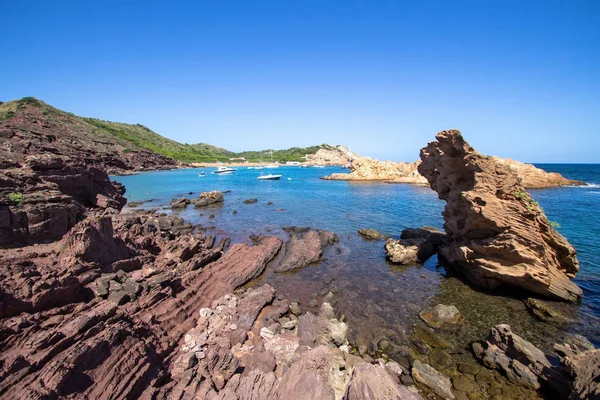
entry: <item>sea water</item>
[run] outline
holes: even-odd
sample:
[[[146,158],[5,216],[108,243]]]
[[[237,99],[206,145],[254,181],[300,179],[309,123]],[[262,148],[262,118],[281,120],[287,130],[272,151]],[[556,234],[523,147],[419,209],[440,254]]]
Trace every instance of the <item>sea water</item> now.
[[[527,311],[522,298],[509,293],[487,292],[473,287],[439,263],[435,255],[422,266],[395,266],[385,261],[384,242],[372,242],[361,239],[355,232],[361,228],[373,228],[390,237],[398,237],[404,228],[425,226],[443,227],[442,211],[445,203],[428,187],[415,185],[321,180],[322,176],[341,171],[338,167],[314,168],[282,167],[275,169],[266,169],[262,172],[284,175],[277,181],[257,181],[260,171],[240,167],[235,174],[223,175],[211,174],[212,168],[150,172],[112,178],[126,185],[128,201],[147,201],[141,207],[164,209],[171,199],[183,196],[194,199],[199,192],[215,190],[226,192],[223,206],[197,210],[191,206],[177,213],[189,222],[202,225],[211,234],[231,236],[234,241],[247,241],[250,235],[264,233],[286,236],[282,228],[288,226],[311,227],[333,231],[340,236],[340,244],[326,251],[324,262],[295,273],[276,274],[269,268],[254,284],[269,283],[287,298],[300,301],[306,311],[328,293],[334,294],[336,310],[346,316],[354,340],[370,342],[391,338],[397,343],[410,342],[414,324],[419,322],[418,313],[424,307],[441,303],[456,305],[467,321],[464,327],[446,338],[461,346],[484,337],[491,326],[500,323],[509,323],[517,333],[545,349],[565,334],[564,330],[541,322]],[[600,165],[570,165],[545,164],[538,167],[589,183],[587,187],[570,187],[529,191],[544,209],[549,219],[561,225],[558,230],[577,248],[581,269],[574,281],[585,290],[581,304],[556,303],[556,307],[573,321],[565,328],[571,332],[581,333],[596,344],[600,343],[600,224],[595,213],[600,207]],[[258,203],[244,204],[244,199],[256,198]]]

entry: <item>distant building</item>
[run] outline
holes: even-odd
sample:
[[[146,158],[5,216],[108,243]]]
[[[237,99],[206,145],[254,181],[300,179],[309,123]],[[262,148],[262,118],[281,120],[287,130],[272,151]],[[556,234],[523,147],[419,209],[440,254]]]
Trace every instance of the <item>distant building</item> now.
[[[233,158],[228,159],[233,162],[240,162],[245,163],[248,161],[243,157],[237,157]]]

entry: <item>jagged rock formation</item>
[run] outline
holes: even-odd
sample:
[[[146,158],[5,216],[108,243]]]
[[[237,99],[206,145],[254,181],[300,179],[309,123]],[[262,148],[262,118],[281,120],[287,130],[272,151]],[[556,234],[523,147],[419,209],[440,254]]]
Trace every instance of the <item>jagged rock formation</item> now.
[[[302,314],[286,300],[276,296],[273,288],[267,285],[245,290],[237,288],[260,274],[282,247],[282,239],[260,236],[253,247],[236,243],[226,252],[226,241],[215,245],[215,237],[191,233],[180,219],[140,211],[116,216],[90,217],[76,225],[61,241],[17,250],[6,250],[0,261],[0,338],[0,397],[18,400],[36,398],[109,398],[296,399],[360,399],[367,395],[383,398],[422,399],[401,384],[402,368],[393,362],[370,365],[349,352],[346,323],[337,320],[330,303],[323,303],[318,314]]]
[[[519,178],[506,166],[489,157],[479,154],[465,141],[458,130],[442,131],[436,136],[437,140],[421,150],[422,162],[419,166],[419,172],[428,179],[430,185],[447,204],[443,213],[449,243],[440,248],[440,254],[463,273],[468,280],[479,286],[492,289],[504,284],[514,286],[550,297],[566,300],[576,300],[582,296],[582,290],[571,281],[579,269],[575,249],[551,225],[543,211],[524,189]]]
[[[552,364],[543,352],[532,344],[512,331],[510,325],[497,325],[491,329],[486,341],[473,343],[473,352],[487,367],[499,369],[513,384],[536,390],[545,385],[552,389],[560,398],[577,399],[595,399],[600,398],[600,350],[596,350],[585,338],[575,336],[571,338],[567,338],[567,342],[555,345],[555,349],[559,356],[562,365]]]
[[[335,173],[329,176],[322,177],[323,179],[330,180],[369,181],[384,181],[392,183],[428,184],[427,179],[419,172],[418,167],[421,161],[411,163],[384,161],[373,160],[367,157],[357,157],[351,164],[351,173]],[[545,188],[567,186],[576,186],[585,185],[585,183],[580,181],[570,180],[557,173],[549,173],[532,165],[509,159],[504,159],[497,157],[491,157],[496,161],[501,164],[505,165],[519,177],[524,188]]]
[[[74,163],[67,157],[51,155],[37,155],[24,158],[19,168],[11,168],[0,171],[0,248],[7,247],[21,246],[38,242],[58,239],[86,215],[95,210],[120,210],[126,201],[123,197],[125,188],[116,182],[111,182],[105,172],[96,168]]]
[[[0,262],[0,292],[1,296],[0,323],[0,396],[17,399],[66,397],[75,398],[97,398],[112,397],[127,398],[152,397],[163,391],[176,390],[164,383],[173,381],[178,359],[173,357],[184,334],[198,324],[198,307],[208,307],[215,300],[259,275],[282,247],[282,239],[267,236],[254,246],[235,244],[224,254],[225,243],[215,246],[213,237],[179,232],[188,230],[175,218],[140,213],[86,219],[76,226],[61,241],[17,250],[5,250]],[[216,363],[219,356],[208,352],[206,357]]]

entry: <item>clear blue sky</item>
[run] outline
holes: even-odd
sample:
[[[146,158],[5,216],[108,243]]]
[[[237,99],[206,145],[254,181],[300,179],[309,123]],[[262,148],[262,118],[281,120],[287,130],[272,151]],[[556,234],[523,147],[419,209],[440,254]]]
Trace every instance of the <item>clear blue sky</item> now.
[[[291,147],[325,143],[350,145],[355,151],[378,158],[409,161],[417,159],[419,150],[440,130],[457,127],[480,152],[532,162],[600,162],[600,1],[341,1],[281,0],[165,2],[149,1],[17,1],[4,1],[0,15],[0,101],[33,96],[75,114],[122,122],[141,123],[165,136],[187,143],[206,142],[233,150]]]

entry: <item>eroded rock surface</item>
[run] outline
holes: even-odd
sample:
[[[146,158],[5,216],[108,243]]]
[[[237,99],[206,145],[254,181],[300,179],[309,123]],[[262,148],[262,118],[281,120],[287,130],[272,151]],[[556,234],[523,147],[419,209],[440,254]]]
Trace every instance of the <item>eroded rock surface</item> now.
[[[430,185],[447,204],[443,213],[445,221],[444,227],[451,242],[441,248],[440,253],[473,283],[486,288],[495,288],[503,284],[514,286],[550,297],[566,300],[576,300],[582,296],[582,290],[571,281],[579,269],[575,249],[551,225],[543,211],[524,189],[518,176],[507,166],[477,152],[465,141],[458,130],[442,131],[436,136],[437,140],[421,150],[422,161],[418,170],[429,180]]]
[[[287,228],[290,235],[290,240],[286,245],[285,254],[275,270],[277,272],[288,272],[297,270],[316,262],[320,260],[326,247],[339,241],[337,235],[331,232],[311,229],[295,228]]]
[[[74,163],[67,157],[54,155],[25,156],[21,168],[4,169],[0,173],[0,248],[22,246],[42,241],[57,240],[87,215],[99,211],[108,210],[119,211],[127,201],[123,197],[125,190],[123,186],[115,182],[111,182],[105,172],[96,168]]]
[[[164,385],[175,366],[174,352],[185,333],[198,324],[200,306],[210,307],[213,301],[259,275],[282,247],[282,239],[266,237],[254,246],[234,245],[223,255],[225,244],[215,244],[214,237],[176,232],[177,220],[145,213],[132,213],[111,217],[91,218],[82,222],[59,242],[16,250],[6,251],[0,262],[0,283],[2,299],[0,330],[2,338],[0,360],[0,394],[4,397],[20,399],[66,397],[73,398],[150,398],[173,388]],[[241,314],[248,323],[260,305],[251,306],[250,301]],[[228,359],[220,361],[219,368],[235,365]],[[196,362],[191,356],[180,362],[189,366]],[[214,353],[206,352],[207,359],[217,362]]]

